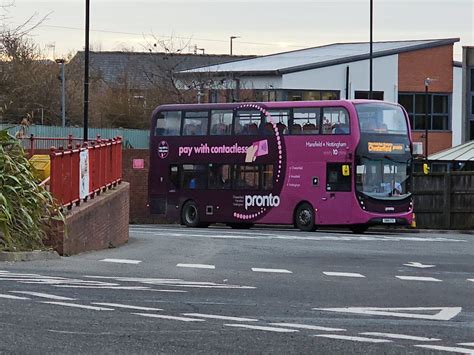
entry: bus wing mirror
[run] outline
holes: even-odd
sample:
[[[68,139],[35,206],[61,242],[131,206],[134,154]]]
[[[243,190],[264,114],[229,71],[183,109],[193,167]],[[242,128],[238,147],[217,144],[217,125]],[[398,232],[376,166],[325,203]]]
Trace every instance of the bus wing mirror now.
[[[342,167],[342,175],[346,177],[349,176],[350,176],[350,166],[347,164],[343,164]]]
[[[425,175],[429,174],[430,170],[429,164],[427,163],[423,163],[423,172]]]

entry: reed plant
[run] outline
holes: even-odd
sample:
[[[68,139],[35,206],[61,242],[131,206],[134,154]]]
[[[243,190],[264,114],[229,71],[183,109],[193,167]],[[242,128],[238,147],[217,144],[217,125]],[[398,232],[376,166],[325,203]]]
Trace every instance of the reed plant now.
[[[20,142],[5,130],[0,130],[0,250],[9,251],[23,251],[44,249],[44,241],[51,229],[55,219],[62,219],[62,215],[54,201],[52,196],[40,183],[34,176],[34,169],[29,162]]]

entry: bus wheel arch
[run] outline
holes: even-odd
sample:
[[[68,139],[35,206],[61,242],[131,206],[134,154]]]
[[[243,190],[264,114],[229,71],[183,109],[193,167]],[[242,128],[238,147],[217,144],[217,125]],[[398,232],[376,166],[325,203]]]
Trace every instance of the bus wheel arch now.
[[[313,231],[317,229],[316,222],[316,217],[314,208],[310,202],[306,201],[300,201],[296,206],[294,210],[293,220],[294,226],[302,231]]]
[[[193,199],[188,199],[182,204],[180,217],[181,223],[187,227],[207,227],[210,225],[201,221],[199,215],[199,211],[197,203]]]

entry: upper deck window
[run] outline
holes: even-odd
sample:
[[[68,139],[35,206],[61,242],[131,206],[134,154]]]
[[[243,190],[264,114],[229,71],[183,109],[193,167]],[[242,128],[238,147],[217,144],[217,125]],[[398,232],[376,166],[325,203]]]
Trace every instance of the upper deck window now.
[[[208,115],[209,115],[208,111],[190,111],[185,113],[183,129],[183,133],[182,134],[186,136],[191,135],[207,135],[208,119]]]
[[[290,133],[295,135],[300,134],[319,134],[320,116],[321,108],[299,108],[293,110],[293,118],[290,125]]]
[[[406,135],[409,133],[405,116],[400,106],[382,103],[365,103],[355,105],[358,116],[361,133],[384,134],[397,134]]]
[[[261,124],[261,115],[260,111],[256,110],[250,110],[248,111],[237,111],[235,118],[234,127],[234,134],[239,135],[259,135],[259,128]]]
[[[181,120],[181,111],[165,111],[159,113],[157,119],[155,130],[155,135],[160,136],[180,136]]]
[[[230,135],[231,131],[233,116],[233,110],[211,110],[211,118],[210,135]]]
[[[341,107],[325,107],[323,110],[323,117],[322,134],[350,134],[349,115],[347,110]]]
[[[264,125],[261,130],[263,134],[268,135],[273,135],[275,134],[272,122],[276,125],[280,134],[288,134],[288,123],[290,114],[290,110],[268,110],[269,116],[265,117]],[[270,120],[271,117],[271,122]]]

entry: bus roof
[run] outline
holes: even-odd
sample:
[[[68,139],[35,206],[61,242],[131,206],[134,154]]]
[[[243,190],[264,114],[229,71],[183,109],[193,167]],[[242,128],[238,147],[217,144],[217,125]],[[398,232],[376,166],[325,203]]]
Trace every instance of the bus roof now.
[[[237,107],[241,107],[243,105],[255,104],[263,107],[267,109],[278,109],[290,107],[294,108],[301,107],[315,107],[338,106],[346,107],[354,104],[369,103],[383,103],[397,105],[399,104],[375,100],[363,100],[359,99],[357,100],[330,100],[308,101],[282,101],[260,102],[246,102],[224,103],[185,104],[169,104],[158,106],[154,111],[173,110],[199,110],[222,109],[233,109]]]

